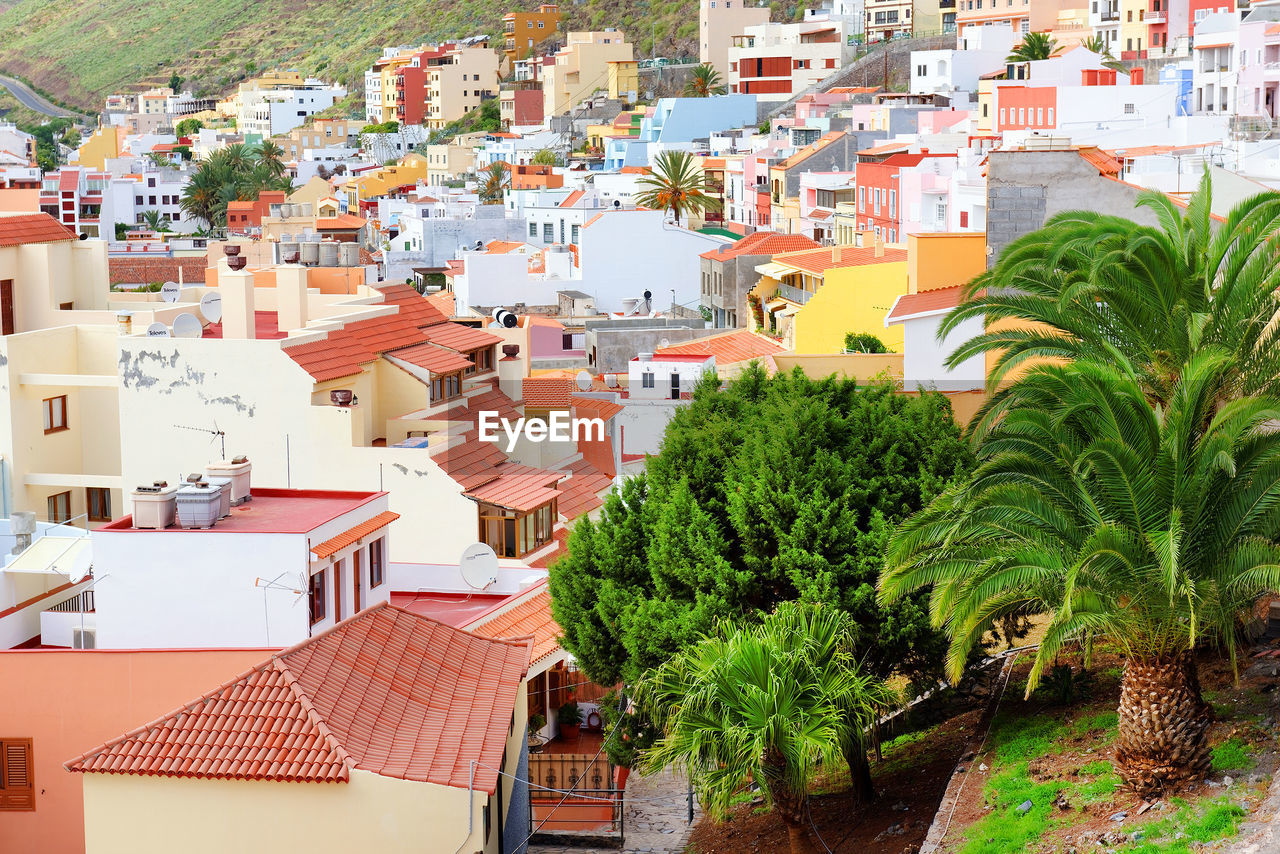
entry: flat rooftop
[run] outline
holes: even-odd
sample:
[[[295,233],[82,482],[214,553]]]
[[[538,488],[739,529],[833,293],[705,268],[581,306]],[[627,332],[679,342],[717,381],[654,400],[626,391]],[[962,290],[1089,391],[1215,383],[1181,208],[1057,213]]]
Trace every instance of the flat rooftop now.
[[[144,534],[194,531],[240,533],[274,533],[297,534],[307,533],[331,521],[372,501],[386,493],[370,492],[252,488],[251,500],[232,508],[230,517],[219,520],[212,529],[186,529],[176,526],[161,530],[133,528],[132,514],[96,529],[100,532],[133,531]]]
[[[391,604],[421,616],[425,616],[454,627],[460,627],[516,594],[491,594],[459,592],[393,592],[389,595]]]

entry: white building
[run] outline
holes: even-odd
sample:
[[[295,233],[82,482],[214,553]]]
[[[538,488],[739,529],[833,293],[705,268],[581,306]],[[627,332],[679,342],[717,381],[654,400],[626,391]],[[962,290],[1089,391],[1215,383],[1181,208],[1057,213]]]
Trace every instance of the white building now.
[[[852,59],[855,48],[849,44],[849,37],[857,28],[838,19],[791,24],[769,23],[747,27],[739,34],[735,34],[728,52],[729,72],[726,85],[729,93],[755,94],[760,102],[783,102],[829,76]]]
[[[1237,95],[1237,80],[1241,65],[1237,47],[1239,36],[1239,19],[1236,13],[1222,12],[1207,15],[1196,24],[1194,34],[1193,94],[1191,108],[1195,114],[1220,114],[1231,115],[1238,112]]]
[[[257,134],[263,138],[282,135],[304,124],[310,116],[326,109],[346,95],[346,89],[339,85],[328,85],[317,79],[308,78],[300,88],[241,91],[236,130],[243,134]]]
[[[91,586],[90,569],[92,562],[89,535],[87,529],[35,520],[34,514],[25,518],[19,516],[0,520],[0,550],[4,551],[0,568],[0,649],[12,649],[41,637],[43,623],[47,620],[52,625],[66,624],[67,646],[71,645],[71,625],[78,619],[83,607],[79,595]]]
[[[690,394],[701,380],[704,374],[716,372],[714,355],[682,355],[642,353],[628,363],[628,397],[635,400],[666,400],[677,401]]]
[[[911,55],[911,73],[910,92],[914,94],[944,94],[953,96],[958,92],[973,93],[977,91],[979,78],[984,75],[1005,69],[1006,58],[1019,38],[1008,24],[968,28],[960,50],[913,51]]]
[[[206,648],[291,646],[377,602],[388,601],[386,527],[399,516],[387,510],[387,493],[272,489],[252,489],[252,499],[238,506],[210,529],[142,529],[134,527],[134,516],[126,516],[94,532],[93,554],[96,586],[96,642],[98,648]]]
[[[771,12],[767,3],[762,5],[754,0],[699,0],[699,62],[713,66],[723,82],[729,77],[728,51],[733,38],[749,27],[768,23]]]
[[[969,358],[953,369],[946,366],[946,360],[958,345],[983,333],[982,318],[967,319],[940,342],[937,337],[942,318],[961,302],[963,285],[938,289],[899,296],[885,318],[885,327],[901,323],[904,331],[904,389],[908,391],[926,389],[945,391],[981,390],[985,383],[985,361],[982,355]]]

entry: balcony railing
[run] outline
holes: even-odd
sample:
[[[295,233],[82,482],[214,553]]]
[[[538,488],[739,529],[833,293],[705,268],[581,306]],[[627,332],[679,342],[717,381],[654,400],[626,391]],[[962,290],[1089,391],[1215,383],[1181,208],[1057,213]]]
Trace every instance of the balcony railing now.
[[[778,296],[800,305],[805,305],[813,295],[813,293],[789,285],[779,284],[778,289]]]
[[[1157,12],[1147,12],[1143,21],[1148,24],[1161,24],[1166,23],[1166,17],[1163,11]]]
[[[591,754],[530,754],[529,759],[529,778],[531,785],[547,790],[555,790],[552,801],[559,801],[565,791],[572,790],[574,796],[596,796],[613,788],[613,768],[602,755]],[[532,795],[539,800],[551,794],[534,788]]]

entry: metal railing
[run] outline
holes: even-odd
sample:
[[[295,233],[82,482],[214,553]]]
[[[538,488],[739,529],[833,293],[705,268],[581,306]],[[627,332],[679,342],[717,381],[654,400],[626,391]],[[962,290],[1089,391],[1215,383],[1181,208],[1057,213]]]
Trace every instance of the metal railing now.
[[[813,295],[813,293],[789,285],[779,284],[777,294],[783,298],[795,303],[802,305],[806,304]]]
[[[70,598],[46,609],[46,611],[70,613],[91,613],[95,612],[94,591],[89,588]]]
[[[530,754],[529,759],[529,780],[532,787],[531,796],[534,800],[559,801],[565,791],[572,791],[577,795],[596,795],[613,789],[613,768],[601,754]]]

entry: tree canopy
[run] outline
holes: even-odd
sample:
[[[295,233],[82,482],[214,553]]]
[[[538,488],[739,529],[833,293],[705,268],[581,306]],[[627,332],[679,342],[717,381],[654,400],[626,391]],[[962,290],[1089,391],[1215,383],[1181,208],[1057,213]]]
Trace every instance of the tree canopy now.
[[[891,525],[924,506],[971,463],[946,399],[936,394],[901,396],[887,383],[861,387],[848,380],[811,380],[798,373],[769,377],[755,364],[725,389],[710,375],[668,425],[660,456],[651,459],[645,475],[629,479],[606,499],[599,522],[581,519],[570,534],[569,551],[551,569],[552,606],[568,647],[597,682],[634,681],[709,630],[718,619],[757,620],[782,602],[797,599],[833,604],[854,617],[856,654],[872,674],[938,675],[945,643],[934,631],[919,599],[907,598],[886,609],[877,605],[875,585]]]

